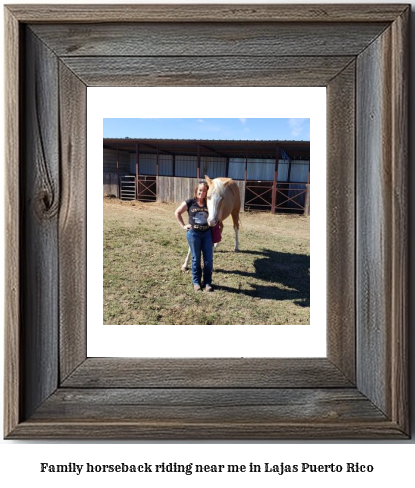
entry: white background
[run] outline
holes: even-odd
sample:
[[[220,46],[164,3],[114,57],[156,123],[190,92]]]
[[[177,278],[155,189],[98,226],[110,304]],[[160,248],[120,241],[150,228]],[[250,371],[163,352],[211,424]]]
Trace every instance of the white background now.
[[[312,208],[325,208],[326,97],[325,88],[219,87],[184,87],[130,88],[87,88],[87,106],[88,161],[87,188],[88,199],[87,214],[88,229],[87,233],[88,251],[87,257],[88,295],[88,356],[99,357],[326,357],[326,331],[325,322],[326,296],[325,275],[326,261],[325,232],[326,228],[325,215],[311,213],[311,258],[310,262],[311,292],[311,325],[272,325],[196,326],[192,325],[172,326],[103,325],[103,292],[102,285],[103,255],[95,251],[103,248],[102,208],[97,208],[96,202],[102,198],[102,187],[96,184],[96,168],[102,166],[102,118],[121,118],[148,117],[171,118],[177,115],[184,118],[240,117],[249,118],[310,118],[311,156],[313,163],[313,180],[318,181],[319,192],[312,192],[311,203]],[[240,243],[243,249],[243,216]],[[170,265],[179,267],[182,262]],[[240,100],[244,101],[242,111]]]
[[[125,486],[196,486],[211,486],[212,482],[219,486],[228,486],[232,481],[246,487],[258,482],[264,487],[280,485],[285,486],[297,486],[303,483],[314,483],[322,487],[348,487],[352,484],[359,486],[374,484],[411,486],[414,482],[413,461],[415,457],[415,445],[414,440],[406,442],[316,442],[208,443],[174,442],[167,443],[133,442],[129,443],[59,442],[36,442],[0,441],[0,481],[3,485],[7,482],[16,486],[73,486],[89,486],[94,482],[109,484],[121,483]],[[63,464],[70,462],[100,464],[122,463],[135,464],[146,462],[154,464],[164,462],[211,464],[246,464],[250,462],[278,464],[282,462],[288,464],[315,463],[320,464],[358,462],[362,464],[372,464],[375,469],[373,474],[285,474],[281,476],[272,473],[250,474],[208,474],[187,476],[183,474],[159,475],[102,475],[40,474],[40,462]],[[414,41],[412,40],[411,91],[413,94],[415,57]],[[414,217],[411,216],[410,238],[413,243],[414,236]],[[0,299],[0,308],[3,308],[3,280],[1,280]],[[414,103],[412,98],[411,105],[411,125],[414,126]],[[409,192],[411,196],[411,208],[415,208],[413,192]],[[413,333],[411,339],[411,352],[415,351]],[[414,188],[414,175],[411,171],[410,184]],[[412,393],[412,418],[414,418],[414,397]],[[411,285],[415,275],[411,266]],[[3,365],[1,360],[0,373],[3,378]],[[412,13],[412,32],[414,32],[414,17]],[[344,3],[331,0],[322,3]],[[3,209],[0,207],[0,217],[3,221]],[[409,301],[414,303],[413,290]],[[366,0],[364,3],[383,3]],[[92,3],[118,3],[101,1]],[[414,154],[413,141],[410,154]],[[413,324],[413,313],[411,309],[411,324]],[[0,246],[2,251],[4,244],[2,239]],[[297,3],[312,3],[302,0]],[[415,9],[415,2],[412,0],[412,8]],[[2,145],[5,140],[1,132]],[[4,345],[0,344],[0,355]],[[412,391],[415,382],[412,377]],[[412,358],[412,371],[415,362]],[[0,199],[1,207],[5,203]]]

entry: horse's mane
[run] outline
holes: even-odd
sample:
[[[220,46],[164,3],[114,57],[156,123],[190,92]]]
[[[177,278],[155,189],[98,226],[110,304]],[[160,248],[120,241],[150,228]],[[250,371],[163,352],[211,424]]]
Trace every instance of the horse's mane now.
[[[215,189],[220,196],[224,198],[225,186],[224,182],[218,179],[215,179]]]

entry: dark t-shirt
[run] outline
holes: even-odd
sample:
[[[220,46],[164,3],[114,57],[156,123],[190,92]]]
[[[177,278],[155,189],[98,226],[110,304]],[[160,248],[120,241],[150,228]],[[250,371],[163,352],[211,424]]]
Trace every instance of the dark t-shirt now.
[[[208,210],[207,205],[199,206],[196,199],[189,199],[185,201],[187,206],[189,217],[189,223],[192,227],[192,228],[196,230],[205,231],[209,229],[209,226],[207,222],[208,216]]]

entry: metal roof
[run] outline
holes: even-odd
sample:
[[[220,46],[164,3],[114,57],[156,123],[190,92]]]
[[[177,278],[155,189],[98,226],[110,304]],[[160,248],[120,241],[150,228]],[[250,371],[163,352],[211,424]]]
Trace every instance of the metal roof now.
[[[253,140],[207,140],[185,139],[153,139],[113,138],[103,138],[103,147],[109,149],[118,149],[134,153],[138,144],[140,153],[153,154],[162,154],[198,156],[200,150],[200,156],[209,156],[243,158],[247,157],[252,158],[275,159],[278,146],[283,149],[288,156],[292,159],[310,160],[310,141],[291,141],[265,140],[261,141]]]

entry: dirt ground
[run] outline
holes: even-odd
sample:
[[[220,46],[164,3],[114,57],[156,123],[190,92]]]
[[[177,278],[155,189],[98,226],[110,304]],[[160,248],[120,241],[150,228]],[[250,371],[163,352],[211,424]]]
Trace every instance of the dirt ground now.
[[[234,253],[234,235],[231,219],[226,220],[221,244],[214,256],[214,294],[196,293],[192,289],[190,272],[182,272],[181,268],[187,252],[186,235],[175,220],[174,211],[178,204],[130,202],[122,202],[118,199],[104,198],[104,322],[118,324],[308,324],[310,319],[309,289],[310,217],[287,215],[273,215],[263,212],[241,212],[240,252]]]

